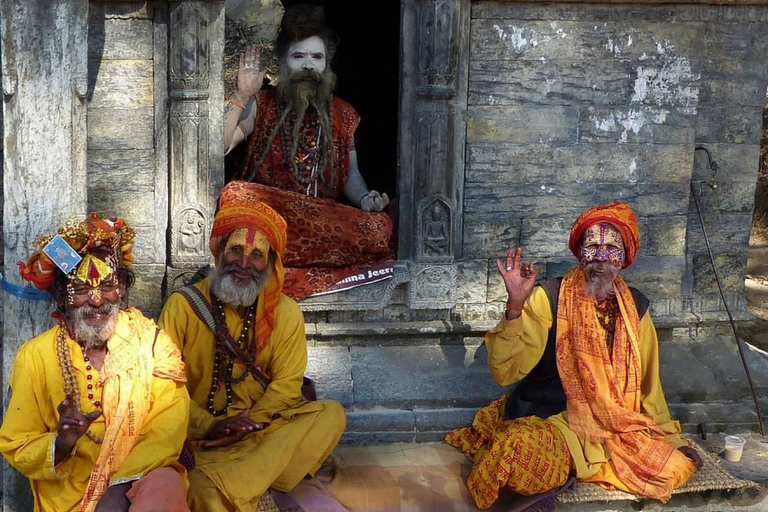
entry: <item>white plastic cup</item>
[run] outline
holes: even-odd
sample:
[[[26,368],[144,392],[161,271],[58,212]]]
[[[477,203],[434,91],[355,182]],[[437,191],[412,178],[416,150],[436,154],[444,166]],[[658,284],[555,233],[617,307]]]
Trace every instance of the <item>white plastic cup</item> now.
[[[746,442],[744,438],[736,436],[725,436],[725,450],[724,454],[726,460],[734,462],[740,461],[742,456],[743,448]]]

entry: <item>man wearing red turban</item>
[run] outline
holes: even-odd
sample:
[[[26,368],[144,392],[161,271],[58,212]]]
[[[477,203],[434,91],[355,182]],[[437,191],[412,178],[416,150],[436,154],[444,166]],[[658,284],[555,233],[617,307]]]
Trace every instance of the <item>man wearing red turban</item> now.
[[[258,185],[234,180],[222,189],[209,245],[217,264],[210,276],[193,286],[186,287],[171,295],[161,314],[159,323],[180,348],[187,368],[187,388],[192,399],[188,435],[195,446],[196,468],[190,472],[189,504],[192,510],[254,512],[261,496],[269,487],[288,492],[307,475],[313,475],[328,457],[344,431],[346,419],[342,405],[332,400],[307,401],[302,398],[302,382],[308,359],[303,315],[297,303],[282,293],[284,274],[282,259],[286,244],[287,223],[278,213],[259,199]]]
[[[619,272],[631,264],[640,246],[636,216],[628,205],[615,202],[586,209],[573,224],[568,246],[580,263],[563,276],[535,286],[536,271],[532,263],[522,263],[522,248],[509,249],[505,262],[496,260],[508,294],[505,314],[497,326],[485,336],[489,367],[496,382],[504,387],[517,383],[516,388],[478,413],[472,427],[458,429],[448,434],[445,442],[462,449],[474,464],[468,480],[469,489],[480,509],[489,508],[497,498],[500,487],[505,486],[537,503],[538,511],[554,506],[555,492],[570,484],[571,477],[600,484],[605,487],[665,501],[670,498],[672,490],[684,484],[701,464],[699,455],[680,435],[680,424],[670,416],[659,379],[658,339],[649,311],[649,300],[638,290],[628,287]]]

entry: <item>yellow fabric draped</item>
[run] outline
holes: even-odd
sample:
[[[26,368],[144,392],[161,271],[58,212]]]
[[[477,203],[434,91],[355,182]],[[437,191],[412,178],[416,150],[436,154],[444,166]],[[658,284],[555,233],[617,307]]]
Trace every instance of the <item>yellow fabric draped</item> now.
[[[695,466],[686,456],[665,442],[665,434],[650,417],[641,413],[642,370],[639,343],[639,319],[630,290],[621,277],[616,278],[615,286],[620,312],[616,322],[612,356],[604,342],[604,330],[597,320],[595,302],[585,294],[586,280],[582,267],[577,266],[566,274],[561,284],[557,314],[557,359],[558,369],[567,398],[568,426],[585,442],[604,443],[610,456],[610,465],[601,469],[604,473],[612,468],[621,483],[632,493],[667,501],[674,488],[684,483],[695,472]]]
[[[105,441],[99,445],[84,436],[77,443],[75,451],[57,465],[53,464],[54,444],[59,416],[56,408],[66,396],[61,368],[57,359],[56,340],[61,328],[57,326],[26,342],[17,353],[10,381],[12,391],[9,406],[0,429],[0,451],[17,470],[30,479],[35,511],[73,512],[94,507],[97,500],[96,489],[104,489],[110,484],[140,479],[154,469],[169,467],[179,472],[186,481],[185,471],[177,461],[186,435],[190,401],[184,382],[184,369],[178,349],[162,331],[155,340],[156,325],[137,310],[119,312],[115,335],[108,342],[108,352],[101,372],[91,371],[103,384],[104,413],[91,424],[90,430]],[[90,413],[96,408],[87,397],[87,374],[81,350],[73,340],[67,338],[83,412]],[[126,381],[139,374],[142,382],[130,387]],[[144,411],[142,421],[131,417],[135,409]],[[120,454],[122,461],[108,460],[107,453]],[[89,497],[85,499],[88,486],[94,488]],[[154,364],[150,361],[154,342]]]

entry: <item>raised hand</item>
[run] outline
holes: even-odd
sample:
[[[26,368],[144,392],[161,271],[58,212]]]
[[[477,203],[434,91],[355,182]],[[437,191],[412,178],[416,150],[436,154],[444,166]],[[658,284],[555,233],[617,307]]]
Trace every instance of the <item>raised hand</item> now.
[[[522,262],[522,256],[523,250],[521,246],[515,250],[509,249],[506,257],[506,261],[502,263],[501,259],[497,258],[497,267],[504,281],[506,290],[508,295],[507,303],[515,309],[521,309],[533,289],[536,279],[536,271],[533,263],[526,263]]]
[[[57,435],[55,443],[55,465],[62,461],[71,451],[80,437],[86,433],[92,422],[102,414],[101,410],[94,411],[86,415],[78,410],[71,393],[56,407],[59,414],[59,421],[57,427]]]
[[[249,417],[250,409],[247,409],[236,416],[224,419],[215,423],[208,431],[204,440],[199,441],[198,445],[203,448],[212,448],[230,445],[240,440],[246,435],[250,433],[261,429],[261,426]]]
[[[380,212],[388,205],[390,201],[386,193],[381,194],[375,190],[371,190],[366,196],[364,196],[361,202],[361,209],[365,211],[373,211]]]
[[[254,45],[250,45],[240,54],[237,81],[237,91],[242,97],[240,98],[244,101],[258,93],[261,88],[267,70],[262,68],[260,60],[260,50]]]

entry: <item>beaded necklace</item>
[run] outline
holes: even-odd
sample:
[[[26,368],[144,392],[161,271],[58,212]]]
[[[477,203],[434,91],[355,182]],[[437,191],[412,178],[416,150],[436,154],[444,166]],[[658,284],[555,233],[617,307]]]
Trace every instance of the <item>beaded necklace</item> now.
[[[238,378],[233,378],[232,375],[236,357],[226,347],[222,338],[228,334],[223,304],[215,295],[211,294],[217,329],[216,337],[217,339],[212,380],[208,398],[207,409],[213,416],[220,416],[226,414],[228,407],[232,405],[232,384],[244,381],[249,373],[249,369],[256,358],[250,354],[252,347],[255,354],[255,346],[249,347],[254,343],[249,343],[249,334],[255,317],[256,303],[250,306],[247,310],[242,331],[237,341],[240,350],[247,355],[247,361],[242,361],[247,367]],[[221,409],[215,409],[214,404],[215,393],[220,390],[220,382],[224,382],[226,394],[226,405]]]
[[[67,342],[66,326],[62,323],[57,339],[57,354],[60,366],[61,367],[65,385],[65,393],[72,396],[78,411],[84,414],[81,408],[81,398],[78,389],[69,349]],[[88,385],[88,396],[92,403],[98,408],[101,404],[99,400],[94,401],[93,388],[93,375],[91,372],[92,367],[88,358],[84,356],[86,363]],[[89,428],[85,434],[89,439],[97,444],[101,444],[103,439],[92,433]]]
[[[305,195],[311,195],[311,190],[314,185],[314,196],[318,195],[317,183],[321,172],[326,166],[327,155],[324,149],[324,137],[329,135],[323,133],[319,117],[316,113],[314,116],[307,114],[302,121],[303,125],[297,141],[293,141],[292,128],[297,121],[295,114],[291,113],[290,118],[280,125],[280,142],[286,164],[292,169],[294,180],[302,185],[306,185]],[[290,162],[291,149],[295,143],[297,147],[296,156]],[[329,112],[329,122],[332,127],[333,108]]]

